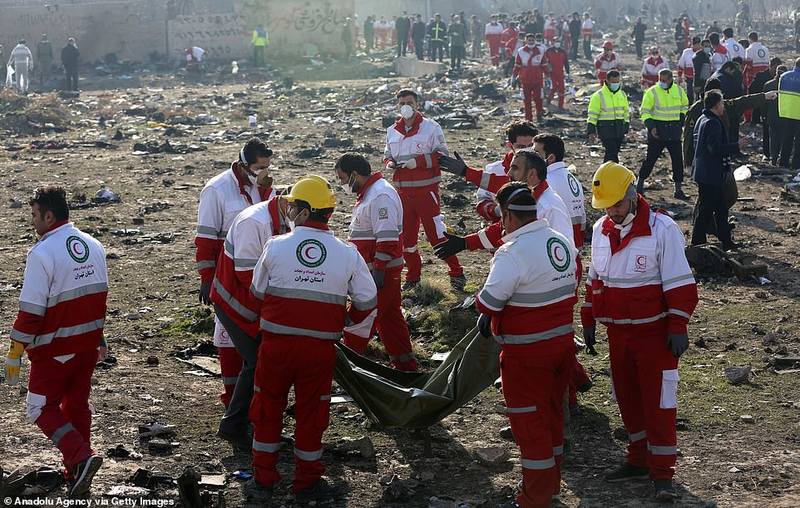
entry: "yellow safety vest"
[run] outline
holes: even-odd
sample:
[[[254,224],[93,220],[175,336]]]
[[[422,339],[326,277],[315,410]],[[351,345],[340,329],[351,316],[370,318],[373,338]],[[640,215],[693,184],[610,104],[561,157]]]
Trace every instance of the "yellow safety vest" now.
[[[663,89],[657,84],[651,87],[645,92],[640,109],[640,116],[643,121],[650,119],[655,121],[670,122],[679,122],[681,116],[686,114],[688,110],[688,99],[682,87],[674,83],[667,91]]]
[[[778,107],[779,117],[789,119],[800,120],[800,70],[796,69],[782,74],[779,79],[778,90]]]
[[[611,121],[620,120],[625,123],[629,123],[629,105],[626,94],[621,89],[614,94],[605,83],[599,90],[592,94],[588,108],[588,123],[596,125],[598,121]]]
[[[260,47],[267,46],[268,42],[268,36],[266,31],[263,33],[265,34],[263,37],[259,35],[257,30],[254,29],[251,42],[253,46]]]

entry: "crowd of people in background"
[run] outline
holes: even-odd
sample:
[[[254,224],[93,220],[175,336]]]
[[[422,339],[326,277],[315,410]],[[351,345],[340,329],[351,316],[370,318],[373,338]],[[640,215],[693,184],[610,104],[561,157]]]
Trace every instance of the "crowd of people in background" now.
[[[0,72],[0,77],[6,86],[12,86],[21,93],[25,93],[29,90],[31,83],[31,78],[38,78],[39,87],[43,86],[53,78],[56,65],[52,43],[48,38],[47,34],[42,34],[41,39],[36,45],[35,58],[25,39],[19,39],[17,44],[10,53],[7,63]],[[80,53],[75,38],[69,37],[60,54],[61,68],[64,72],[63,90],[78,91],[78,74]],[[0,46],[0,62],[5,61],[2,44]]]

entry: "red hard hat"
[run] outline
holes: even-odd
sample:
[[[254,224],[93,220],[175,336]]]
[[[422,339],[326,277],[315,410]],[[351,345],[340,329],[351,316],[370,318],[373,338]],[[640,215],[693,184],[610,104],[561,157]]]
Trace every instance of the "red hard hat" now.
[[[609,40],[608,40],[604,42],[603,47],[605,49],[613,49],[613,43]]]

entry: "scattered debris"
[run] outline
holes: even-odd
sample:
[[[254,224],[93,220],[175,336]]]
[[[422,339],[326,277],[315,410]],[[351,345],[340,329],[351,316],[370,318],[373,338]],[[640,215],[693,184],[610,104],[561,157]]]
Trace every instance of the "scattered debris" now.
[[[481,464],[491,467],[495,467],[504,463],[508,458],[508,450],[504,447],[483,447],[473,450],[474,455]]]
[[[127,449],[124,444],[117,444],[116,446],[107,450],[106,455],[111,458],[120,459],[126,459],[139,460],[143,457],[140,453]]]
[[[740,367],[736,366],[729,366],[724,369],[725,374],[729,383],[733,385],[737,385],[746,384],[750,382],[751,371],[751,367],[749,366]]]
[[[346,455],[357,454],[363,458],[373,458],[375,455],[375,449],[372,440],[367,436],[363,436],[356,439],[348,438],[344,438],[334,447],[332,451],[337,454]]]
[[[159,422],[148,423],[139,425],[138,428],[139,438],[155,437],[157,436],[170,437],[176,435],[177,429],[174,425],[163,424]]]

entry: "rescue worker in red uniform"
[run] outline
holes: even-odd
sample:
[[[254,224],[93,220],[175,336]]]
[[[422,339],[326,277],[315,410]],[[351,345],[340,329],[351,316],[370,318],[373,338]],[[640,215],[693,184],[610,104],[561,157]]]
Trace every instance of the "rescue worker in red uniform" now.
[[[70,223],[65,190],[61,187],[48,186],[36,190],[30,202],[34,228],[40,239],[28,252],[19,303],[19,310],[10,334],[11,342],[5,365],[6,381],[13,385],[18,383],[22,354],[26,351],[31,362],[27,399],[27,415],[58,448],[62,455],[69,497],[84,498],[90,493],[92,479],[102,464],[103,458],[92,450],[90,442],[92,411],[89,402],[92,375],[97,362],[105,357],[107,347],[103,334],[108,287],[108,279],[105,250],[99,242]]]
[[[292,232],[269,239],[253,273],[252,293],[263,302],[260,311],[261,338],[250,417],[254,425],[253,454],[254,478],[245,484],[244,492],[248,500],[265,506],[269,503],[275,485],[281,478],[276,467],[282,442],[281,433],[288,394],[293,385],[295,396],[295,471],[293,490],[298,504],[331,502],[338,492],[323,476],[325,469],[321,461],[323,452],[321,438],[329,422],[330,393],[336,356],[336,344],[344,330],[371,329],[374,320],[377,295],[376,287],[366,263],[355,246],[337,239],[327,225],[337,203],[329,182],[319,176],[304,177],[294,184],[286,198],[288,202],[287,221]]]
[[[658,47],[654,46],[650,48],[648,58],[644,59],[642,70],[642,79],[641,84],[645,90],[655,85],[659,80],[659,72],[663,69],[669,69],[668,63],[661,57]]]
[[[559,96],[558,107],[563,110],[565,98],[565,78],[569,73],[569,59],[567,53],[561,44],[560,39],[556,38],[552,46],[547,49],[542,60],[542,64],[546,73],[550,76],[552,85],[548,98],[548,105],[552,100],[557,92]]]
[[[598,168],[593,178],[591,206],[608,214],[595,223],[592,238],[592,257],[587,280],[585,304],[580,309],[586,347],[596,344],[596,321],[606,325],[609,343],[612,385],[629,438],[626,460],[623,466],[607,475],[607,481],[619,482],[650,478],[653,482],[657,500],[670,501],[678,497],[672,481],[677,452],[676,419],[679,357],[689,348],[687,324],[698,302],[697,287],[684,252],[684,236],[677,224],[667,215],[654,210],[636,190],[634,173],[614,162],[606,162]]]
[[[607,74],[610,70],[615,69],[621,72],[622,70],[622,65],[621,60],[617,54],[613,50],[614,46],[610,40],[606,40],[603,45],[603,52],[595,58],[594,64],[597,71],[597,76],[601,86],[605,83]]]
[[[273,153],[264,142],[257,138],[253,138],[240,150],[238,160],[231,164],[231,168],[209,180],[200,194],[198,210],[198,223],[195,239],[197,268],[201,281],[199,296],[200,304],[212,305],[210,294],[218,260],[229,228],[238,214],[247,207],[273,197],[272,180],[267,170]],[[241,359],[223,326],[215,319],[214,343],[218,350],[224,391],[219,397],[226,409],[232,397],[242,365]]]
[[[573,307],[576,301],[575,250],[568,239],[549,227],[546,221],[537,220],[536,203],[532,190],[521,182],[512,182],[501,188],[497,195],[505,231],[504,242],[492,259],[488,277],[476,300],[476,307],[481,314],[477,326],[484,336],[493,338],[501,345],[500,370],[507,413],[514,437],[520,449],[523,478],[516,505],[527,508],[550,507],[553,496],[560,491],[560,466],[563,453],[563,395],[567,385],[575,352],[573,321]]]
[[[544,80],[542,61],[544,54],[541,46],[537,45],[534,34],[527,34],[525,38],[525,45],[517,53],[513,70],[513,76],[520,84],[522,88],[524,101],[525,118],[529,121],[533,121],[532,100],[535,104],[537,122],[541,122],[543,117],[542,93]]]
[[[401,235],[403,211],[401,200],[397,192],[380,172],[373,174],[369,162],[362,155],[349,153],[340,157],[335,165],[335,172],[341,186],[347,194],[357,194],[349,230],[349,241],[356,246],[370,269],[378,291],[375,327],[394,368],[406,371],[415,371],[418,367],[413,351],[408,327],[402,312],[401,275],[403,264]],[[363,355],[366,351],[372,330],[365,337],[350,333],[344,335],[344,344]]]
[[[492,15],[490,18],[490,22],[486,24],[484,30],[485,38],[489,47],[492,65],[498,66],[500,61],[500,50],[502,43],[503,25],[497,21],[497,15]]]
[[[397,190],[402,202],[403,215],[402,219],[403,229],[402,237],[403,255],[407,269],[405,289],[415,288],[421,278],[422,261],[417,247],[420,224],[432,247],[445,240],[444,233],[446,229],[445,220],[440,208],[439,185],[441,177],[438,161],[439,153],[448,154],[448,150],[442,129],[436,122],[423,116],[419,111],[419,97],[413,90],[403,89],[397,92],[398,106],[401,118],[387,130],[386,144],[384,152],[384,163],[387,170],[393,171],[393,183]],[[446,259],[452,288],[462,291],[466,281],[463,270],[456,256]]]
[[[245,209],[237,216],[228,230],[223,251],[219,256],[210,296],[215,308],[215,315],[226,331],[242,360],[242,367],[232,395],[218,429],[217,435],[233,444],[236,448],[250,450],[251,442],[248,438],[249,422],[248,413],[252,398],[254,378],[260,340],[258,317],[262,303],[250,291],[254,268],[268,240],[287,231],[285,218],[286,200],[276,196]]]
[[[501,33],[501,42],[502,60],[506,60],[509,59],[513,61],[515,55],[513,51],[515,45],[518,37],[517,22],[511,21],[508,25]]]

